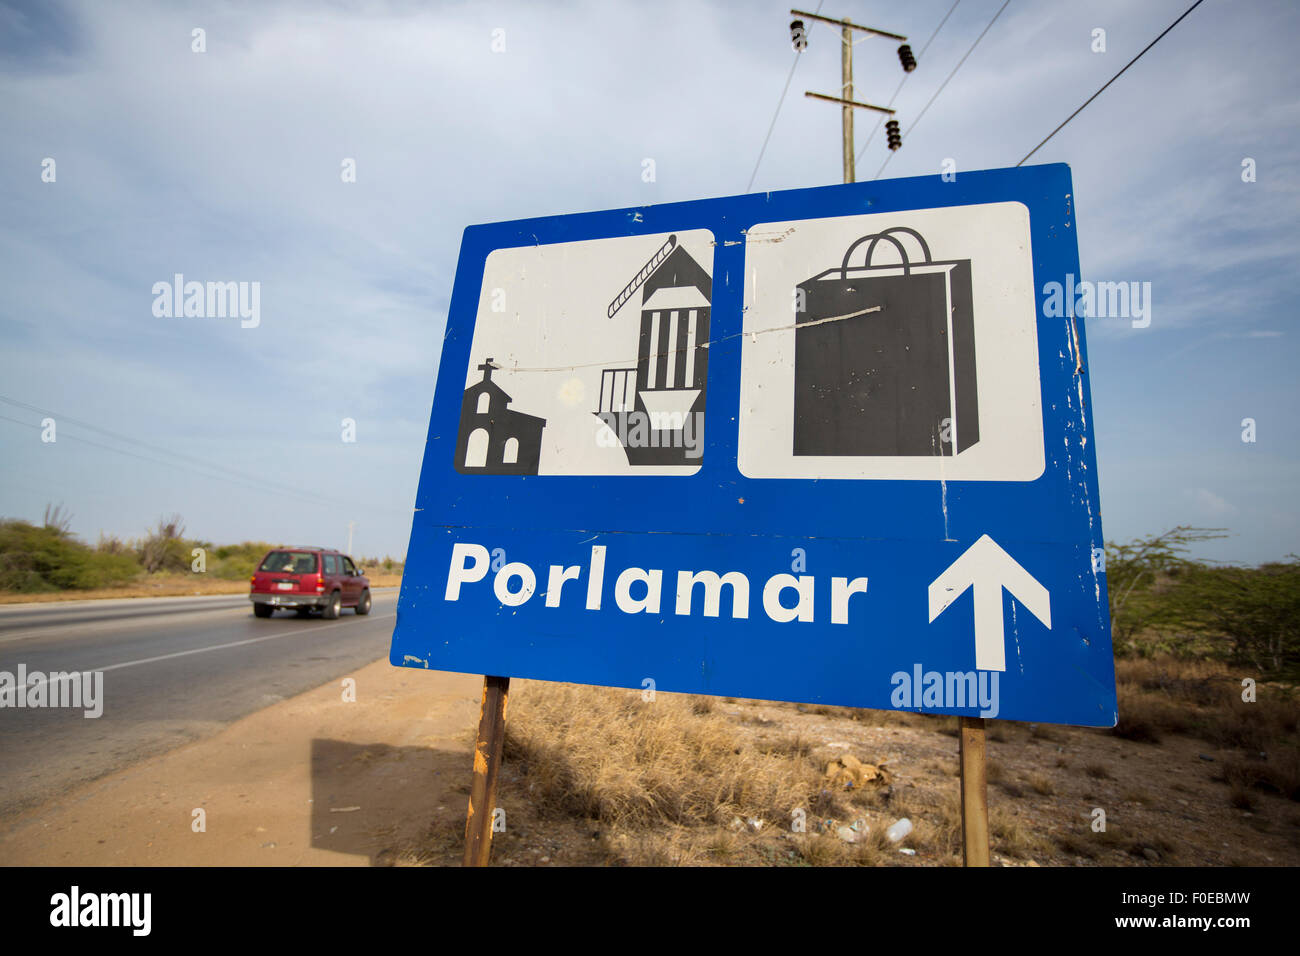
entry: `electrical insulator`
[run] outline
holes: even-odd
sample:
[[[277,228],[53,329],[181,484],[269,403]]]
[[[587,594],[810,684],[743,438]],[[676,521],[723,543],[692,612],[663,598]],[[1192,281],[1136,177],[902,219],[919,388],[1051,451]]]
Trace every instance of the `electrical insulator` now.
[[[904,44],[898,48],[898,55],[902,66],[905,72],[910,73],[916,68],[917,62],[912,52],[910,45]]]
[[[902,140],[898,121],[892,119],[886,122],[885,127],[888,148],[893,152],[900,148],[902,144]]]
[[[806,30],[803,21],[796,19],[790,23],[792,46],[798,52],[803,52],[807,46]]]

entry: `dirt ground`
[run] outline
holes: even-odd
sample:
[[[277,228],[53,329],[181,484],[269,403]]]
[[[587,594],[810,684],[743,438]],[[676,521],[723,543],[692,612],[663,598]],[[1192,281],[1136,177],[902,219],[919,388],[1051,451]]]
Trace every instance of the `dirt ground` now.
[[[450,865],[459,863],[481,677],[393,668],[383,659],[356,671],[357,701],[345,702],[340,680],[252,714],[213,736],[111,775],[0,825],[0,862],[10,864],[131,865]],[[569,766],[563,753],[543,768],[536,757],[510,758],[503,767],[498,801],[507,827],[493,839],[495,865],[759,864],[953,865],[957,862],[955,720],[942,718],[662,694],[649,708],[675,708],[668,732],[696,736],[705,725],[734,753],[782,754],[794,774],[817,782],[826,763],[848,754],[890,770],[892,785],[810,805],[806,832],[797,832],[774,810],[761,819],[738,819],[728,811],[713,824],[685,826],[667,820],[625,826],[603,814],[562,809],[554,794],[577,788],[588,768]],[[1187,736],[1168,736],[1156,745],[1093,730],[989,722],[989,798],[995,865],[1300,865],[1300,805],[1282,794],[1254,793],[1241,800],[1224,779],[1223,766],[1241,755]],[[544,705],[561,693],[597,695],[645,718],[637,692],[514,681],[507,723],[546,731],[557,722]],[[914,821],[914,834],[896,845],[882,838],[885,828],[902,815]],[[627,754],[609,753],[600,772],[615,779],[629,774]],[[850,848],[836,832],[855,822],[869,838]],[[1092,829],[1097,807],[1106,811],[1106,832]],[[206,832],[194,831],[197,809],[205,811]]]
[[[148,760],[104,778],[3,824],[0,862],[12,865],[362,865],[390,863],[420,846],[430,825],[457,820],[463,829],[466,797],[455,789],[468,781],[473,730],[477,721],[481,678],[395,668],[382,659],[355,672],[356,703],[344,702],[342,679],[244,717],[214,736]],[[206,832],[194,832],[196,808],[205,811]]]

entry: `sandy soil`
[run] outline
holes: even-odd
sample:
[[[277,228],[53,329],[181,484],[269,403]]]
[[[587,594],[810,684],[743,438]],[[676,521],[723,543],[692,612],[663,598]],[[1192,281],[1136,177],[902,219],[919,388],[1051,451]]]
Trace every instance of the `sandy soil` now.
[[[1102,730],[993,721],[987,725],[988,800],[994,831],[995,865],[1067,865],[1300,866],[1300,804],[1279,795],[1256,795],[1252,809],[1236,808],[1221,777],[1223,762],[1238,754],[1190,737],[1168,736],[1159,745],[1127,741]],[[887,765],[894,774],[895,806],[862,814],[875,828],[886,826],[905,811],[916,823],[933,828],[945,818],[940,806],[959,795],[955,720],[928,717],[929,726],[873,726],[871,722],[818,714],[815,707],[752,701],[720,702],[717,707],[759,737],[803,736],[812,746],[811,758],[820,764],[850,752],[864,761]],[[922,839],[916,856],[898,859],[900,865],[956,864],[958,858],[935,851]],[[998,829],[1014,833],[1019,853],[997,854]],[[1096,807],[1105,810],[1107,831],[1099,836],[1091,828]]]
[[[430,825],[463,829],[473,732],[477,722],[481,678],[395,668],[382,659],[355,672],[357,702],[344,703],[341,679],[248,716],[209,738],[130,767],[8,822],[0,843],[0,862],[22,865],[357,865],[418,861]],[[206,833],[192,830],[195,808],[206,812]]]

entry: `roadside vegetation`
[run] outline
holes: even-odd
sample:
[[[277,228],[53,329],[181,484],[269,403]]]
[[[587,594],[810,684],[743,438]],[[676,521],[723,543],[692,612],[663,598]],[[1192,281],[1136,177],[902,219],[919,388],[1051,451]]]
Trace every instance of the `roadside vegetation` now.
[[[101,535],[93,546],[71,532],[71,516],[60,506],[47,507],[40,525],[17,519],[0,519],[0,600],[56,597],[71,591],[76,597],[203,593],[236,593],[244,590],[257,563],[268,550],[279,545],[258,540],[222,545],[186,536],[184,520],[178,515],[163,516],[138,538],[128,539]],[[378,587],[396,583],[402,572],[402,561],[353,556]]]
[[[1107,546],[1107,579],[1116,657],[1153,658],[1161,657],[1222,662],[1262,679],[1300,681],[1300,557],[1291,554],[1286,561],[1248,567],[1209,564],[1188,559],[1185,555],[1192,544],[1222,536],[1218,530],[1181,526],[1163,534]]]

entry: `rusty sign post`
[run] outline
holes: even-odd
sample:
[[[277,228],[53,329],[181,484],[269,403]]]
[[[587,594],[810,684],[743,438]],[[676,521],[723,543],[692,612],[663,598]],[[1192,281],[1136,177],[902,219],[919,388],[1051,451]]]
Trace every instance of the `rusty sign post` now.
[[[493,829],[498,774],[504,745],[505,715],[510,679],[506,677],[485,676],[479,724],[474,757],[473,772],[466,827],[464,866],[487,866],[490,860],[491,841]]]

